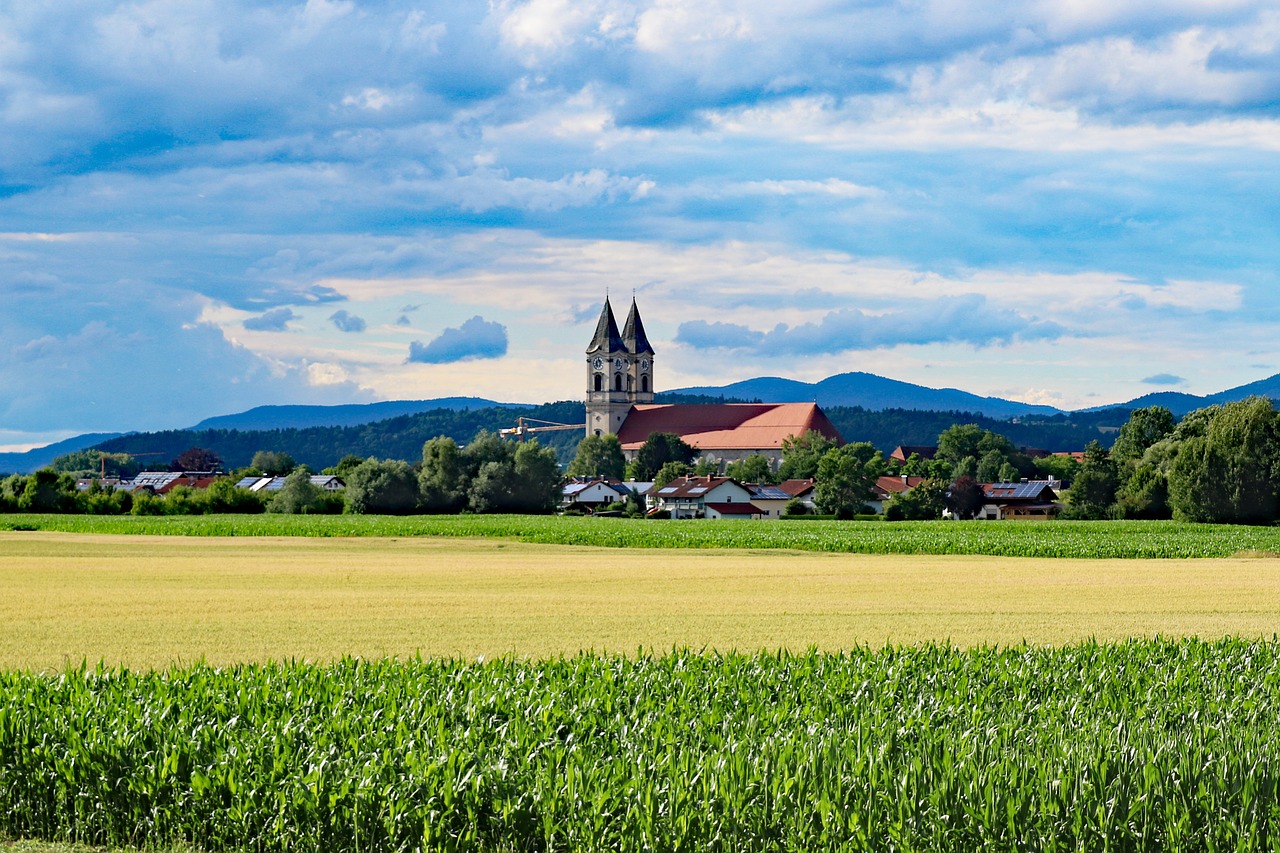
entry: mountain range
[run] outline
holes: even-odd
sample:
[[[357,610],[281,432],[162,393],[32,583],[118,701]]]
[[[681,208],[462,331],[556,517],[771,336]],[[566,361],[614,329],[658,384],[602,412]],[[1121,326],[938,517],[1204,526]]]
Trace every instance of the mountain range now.
[[[973,413],[1001,419],[1072,414],[1055,408],[972,394],[954,388],[936,389],[861,372],[848,372],[810,383],[776,377],[761,377],[719,386],[686,387],[657,395],[660,402],[665,394],[778,402],[815,402],[825,407],[859,407],[872,411],[892,409]],[[319,426],[353,426],[436,409],[475,409],[519,405],[472,397],[451,397],[412,401],[390,401],[359,405],[323,406],[260,406],[241,413],[207,418],[188,429],[264,430],[297,429]],[[1280,399],[1280,373],[1261,380],[1205,396],[1174,392],[1156,392],[1122,403],[1079,410],[1083,412],[1165,406],[1179,417],[1195,409],[1257,395]],[[60,455],[91,447],[121,434],[93,432],[22,453],[0,453],[0,472],[37,470]]]

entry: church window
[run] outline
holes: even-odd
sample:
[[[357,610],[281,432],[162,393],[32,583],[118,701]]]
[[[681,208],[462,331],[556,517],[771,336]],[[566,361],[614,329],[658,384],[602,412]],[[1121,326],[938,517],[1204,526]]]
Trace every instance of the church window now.
[[[603,378],[601,374],[595,374],[594,379],[594,390],[598,392],[602,390],[602,382]]]
[[[641,376],[641,391],[647,393],[649,390],[649,378],[647,374]]]
[[[622,385],[622,375],[619,373],[615,374],[614,381],[614,390],[619,391],[623,390]]]

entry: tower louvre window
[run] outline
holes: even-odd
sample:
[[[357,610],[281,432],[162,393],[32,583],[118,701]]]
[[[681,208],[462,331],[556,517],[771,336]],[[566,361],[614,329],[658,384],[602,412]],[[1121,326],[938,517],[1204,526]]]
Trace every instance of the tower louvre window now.
[[[594,390],[598,392],[602,391],[603,379],[602,374],[595,374],[594,379]]]
[[[619,391],[623,390],[622,381],[622,375],[619,373],[614,375],[614,390]]]

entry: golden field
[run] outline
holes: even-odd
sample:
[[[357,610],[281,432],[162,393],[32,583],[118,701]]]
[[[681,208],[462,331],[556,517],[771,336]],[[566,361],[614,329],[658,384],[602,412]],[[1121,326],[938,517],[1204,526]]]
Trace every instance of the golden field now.
[[[1143,636],[1271,636],[1280,630],[1280,560],[1261,558],[1174,560],[1085,560],[955,556],[886,556],[777,551],[615,549],[525,544],[492,539],[164,537],[12,532],[0,534],[0,668],[54,670],[84,660],[140,669],[203,660],[213,663],[354,656],[553,656],[587,650],[622,653],[683,647],[749,651],[780,648],[837,650],[856,646],[948,641],[960,646],[1027,642],[1049,644]]]

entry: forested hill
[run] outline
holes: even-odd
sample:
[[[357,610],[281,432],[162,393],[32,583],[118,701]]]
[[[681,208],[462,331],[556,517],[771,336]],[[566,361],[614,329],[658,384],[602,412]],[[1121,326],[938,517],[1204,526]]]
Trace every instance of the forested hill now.
[[[94,446],[102,451],[156,454],[152,458],[168,460],[195,446],[214,451],[228,468],[246,467],[258,450],[283,452],[316,471],[334,465],[345,455],[420,461],[424,442],[439,435],[449,436],[464,445],[480,431],[514,427],[518,416],[569,424],[585,424],[585,413],[582,401],[566,401],[527,407],[498,407],[464,410],[439,409],[360,425],[259,430],[233,430],[223,429],[175,430],[125,435]],[[583,434],[583,429],[546,432],[535,435],[542,445],[555,448],[563,459],[570,459]]]
[[[258,430],[201,429],[128,434],[96,445],[99,450],[153,455],[144,459],[168,460],[195,446],[214,451],[229,469],[246,466],[259,450],[284,452],[317,471],[333,465],[346,455],[419,461],[423,444],[429,439],[444,434],[465,445],[481,430],[494,431],[515,426],[517,416],[568,424],[584,424],[585,410],[580,401],[564,401],[533,407],[498,407],[464,410],[439,409],[360,425]],[[1019,422],[993,419],[967,412],[932,412],[895,409],[872,411],[856,407],[834,407],[824,410],[847,441],[870,441],[886,454],[899,444],[932,445],[940,433],[954,424],[972,423],[1007,436],[1015,445],[1050,450],[1081,450],[1094,438],[1109,446],[1117,429],[1129,417],[1127,408],[1038,418]],[[562,462],[568,462],[584,432],[580,429],[537,433],[540,444],[555,448]]]
[[[945,412],[892,409],[874,411],[858,407],[836,406],[822,409],[847,442],[869,441],[887,455],[898,445],[933,445],[941,433],[954,424],[974,424],[1009,438],[1015,446],[1051,451],[1082,451],[1089,442],[1096,440],[1106,447],[1111,445],[1119,428],[1127,421],[1131,410],[1126,408],[1001,420],[970,412],[956,411]]]

